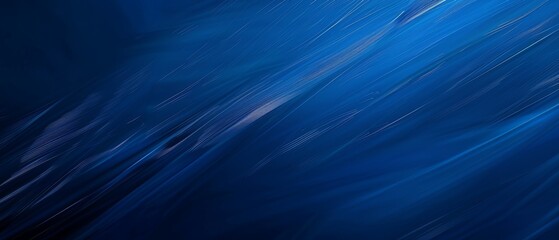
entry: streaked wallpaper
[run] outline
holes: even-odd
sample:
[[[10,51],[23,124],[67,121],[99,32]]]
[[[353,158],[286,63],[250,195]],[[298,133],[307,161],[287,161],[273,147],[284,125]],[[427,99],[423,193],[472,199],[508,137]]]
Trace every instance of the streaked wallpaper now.
[[[450,239],[559,239],[559,0],[156,0],[21,0],[0,2],[0,239]]]

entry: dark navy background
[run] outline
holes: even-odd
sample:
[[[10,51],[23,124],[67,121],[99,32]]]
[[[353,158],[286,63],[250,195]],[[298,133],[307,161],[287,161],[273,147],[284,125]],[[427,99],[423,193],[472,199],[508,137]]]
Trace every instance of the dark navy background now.
[[[556,0],[401,0],[258,1],[128,0],[38,1],[24,0],[0,2],[0,239],[345,239],[556,239],[559,234],[559,4]]]

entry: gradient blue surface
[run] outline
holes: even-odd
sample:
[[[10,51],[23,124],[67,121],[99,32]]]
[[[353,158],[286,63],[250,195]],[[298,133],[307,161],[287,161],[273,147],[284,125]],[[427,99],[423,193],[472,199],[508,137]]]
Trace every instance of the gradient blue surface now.
[[[559,239],[559,0],[299,0],[257,1],[132,0],[36,1],[23,0],[0,4],[0,62],[0,239]]]

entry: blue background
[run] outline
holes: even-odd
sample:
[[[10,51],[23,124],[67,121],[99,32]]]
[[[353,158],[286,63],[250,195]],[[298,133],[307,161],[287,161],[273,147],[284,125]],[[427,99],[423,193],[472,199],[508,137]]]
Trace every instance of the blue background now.
[[[254,1],[135,0],[23,1],[0,2],[0,238],[110,239],[557,239],[559,228],[559,0],[310,0]]]

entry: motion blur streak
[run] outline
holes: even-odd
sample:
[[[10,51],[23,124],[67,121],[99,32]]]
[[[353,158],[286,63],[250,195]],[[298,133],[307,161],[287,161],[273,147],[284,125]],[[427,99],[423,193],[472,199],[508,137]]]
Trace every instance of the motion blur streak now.
[[[559,0],[307,0],[259,1],[243,0],[129,0],[39,1],[23,0],[1,3],[0,148],[0,239],[453,239],[559,239]]]

